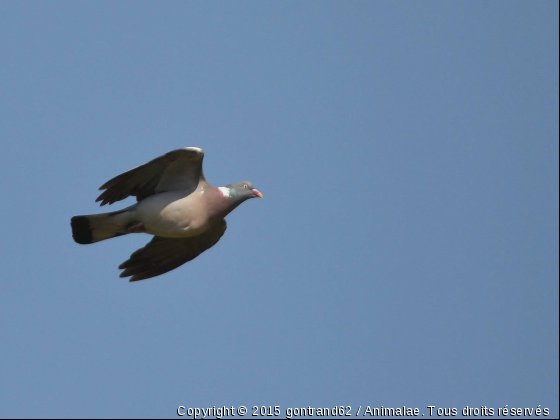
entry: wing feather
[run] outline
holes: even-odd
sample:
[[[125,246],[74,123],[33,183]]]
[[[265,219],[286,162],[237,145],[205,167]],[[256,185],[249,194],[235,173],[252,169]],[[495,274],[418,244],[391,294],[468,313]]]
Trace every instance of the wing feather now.
[[[132,253],[129,259],[121,264],[118,268],[124,270],[120,275],[121,278],[130,277],[130,281],[137,281],[155,277],[170,271],[195,258],[203,252],[216,244],[223,235],[227,227],[227,221],[223,220],[200,235],[194,237],[180,238],[167,238],[155,236],[146,246]]]
[[[202,169],[202,164],[204,153],[202,149],[194,147],[189,147],[169,152],[147,163],[114,177],[101,186],[99,190],[105,190],[95,201],[101,201],[101,206],[119,201],[134,195],[139,201],[151,195],[161,192],[179,190],[195,190],[201,180],[205,181]]]

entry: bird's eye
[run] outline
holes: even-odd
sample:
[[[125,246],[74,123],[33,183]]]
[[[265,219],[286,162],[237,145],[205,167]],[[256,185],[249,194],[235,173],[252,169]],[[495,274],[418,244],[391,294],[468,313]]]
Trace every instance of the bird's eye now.
[[[248,189],[248,185],[246,184],[245,183],[243,187],[245,188],[243,189]]]

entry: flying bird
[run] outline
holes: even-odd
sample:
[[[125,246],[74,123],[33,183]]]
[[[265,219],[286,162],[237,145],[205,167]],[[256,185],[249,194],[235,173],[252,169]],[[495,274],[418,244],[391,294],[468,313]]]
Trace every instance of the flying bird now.
[[[113,178],[99,188],[103,191],[96,201],[102,206],[113,203],[134,195],[138,203],[118,211],[100,214],[75,216],[71,218],[72,237],[79,244],[89,244],[131,233],[147,233],[154,236],[148,244],[131,254],[130,258],[118,267],[123,270],[119,277],[130,277],[130,281],[144,280],[166,273],[193,259],[217,243],[228,227],[224,217],[247,199],[264,196],[248,181],[240,181],[221,187],[211,186],[205,179],[202,168],[204,151],[194,146],[172,151]]]

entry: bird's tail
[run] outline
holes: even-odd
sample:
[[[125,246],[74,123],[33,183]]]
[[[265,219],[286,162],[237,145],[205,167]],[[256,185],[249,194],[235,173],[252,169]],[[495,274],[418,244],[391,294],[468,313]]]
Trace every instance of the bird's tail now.
[[[75,216],[71,218],[72,236],[76,243],[83,244],[89,244],[127,234],[126,229],[126,219],[125,215],[126,211],[115,212],[91,215],[85,215]]]

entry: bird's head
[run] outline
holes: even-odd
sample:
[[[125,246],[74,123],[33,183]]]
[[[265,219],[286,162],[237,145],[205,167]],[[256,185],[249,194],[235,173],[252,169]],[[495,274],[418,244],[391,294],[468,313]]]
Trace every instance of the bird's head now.
[[[253,184],[249,181],[240,181],[230,184],[226,185],[224,188],[228,189],[228,195],[231,200],[235,202],[240,203],[248,199],[257,197],[262,199],[263,194],[254,188]]]

